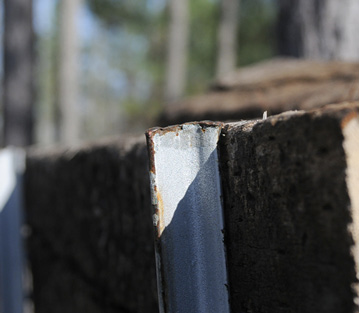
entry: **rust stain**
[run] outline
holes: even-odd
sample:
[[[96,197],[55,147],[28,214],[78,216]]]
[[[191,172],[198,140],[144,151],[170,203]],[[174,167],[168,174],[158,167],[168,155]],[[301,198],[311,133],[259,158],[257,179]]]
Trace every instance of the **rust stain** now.
[[[158,238],[160,238],[165,227],[164,220],[164,206],[162,197],[159,191],[156,193],[157,201],[157,208],[156,213],[158,217],[157,230],[157,234]]]
[[[358,113],[357,111],[353,111],[349,113],[342,119],[341,124],[341,128],[344,129],[351,120],[358,117]]]
[[[154,143],[152,139],[154,129],[151,129],[146,132],[147,147],[148,151],[149,163],[149,171],[153,174],[155,174],[156,173],[155,168],[155,163],[154,158],[155,154]]]
[[[222,128],[224,124],[223,122],[203,121],[199,121],[197,122],[191,122],[179,125],[175,125],[162,128],[160,127],[154,127],[147,130],[145,134],[146,136],[148,150],[149,162],[149,168],[150,172],[154,174],[156,173],[154,160],[155,152],[153,138],[155,134],[163,135],[170,132],[175,132],[177,137],[182,129],[184,125],[199,125],[204,133],[208,127],[218,127]]]
[[[223,122],[203,121],[198,121],[196,122],[191,122],[178,125],[174,125],[166,127],[156,127],[149,129],[146,133],[147,138],[151,138],[152,137],[156,134],[164,135],[170,132],[175,132],[177,136],[178,132],[182,130],[184,125],[199,125],[204,133],[208,127],[223,127],[224,123]]]
[[[150,132],[150,136],[155,136],[153,135],[157,134],[163,135],[170,132],[175,132],[177,133],[183,129],[182,125],[172,125],[174,126],[170,126],[161,128],[158,127],[150,129],[148,132]]]
[[[198,122],[192,122],[179,125],[175,125],[162,128],[160,127],[155,127],[151,128],[145,133],[147,142],[148,153],[149,159],[149,169],[152,174],[156,176],[155,159],[155,153],[154,136],[159,135],[161,136],[171,132],[174,132],[177,137],[183,128],[184,125],[200,125],[202,132],[206,132],[206,129],[210,127],[218,127],[221,129],[225,123],[220,122],[204,121],[200,121]],[[164,214],[164,205],[163,200],[161,194],[158,190],[157,186],[153,186],[153,191],[157,199],[157,203],[154,210],[157,217],[157,223],[156,227],[157,233],[157,237],[160,238],[165,227]]]

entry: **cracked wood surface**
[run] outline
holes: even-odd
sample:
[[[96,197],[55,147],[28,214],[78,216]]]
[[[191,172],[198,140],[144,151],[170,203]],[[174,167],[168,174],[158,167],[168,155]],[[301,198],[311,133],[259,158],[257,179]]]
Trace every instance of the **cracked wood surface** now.
[[[263,120],[228,124],[220,141],[220,153],[225,213],[225,240],[227,247],[231,306],[232,312],[250,313],[307,312],[342,312],[348,313],[357,312],[354,302],[357,295],[353,288],[357,282],[355,266],[355,261],[352,255],[354,233],[348,230],[354,214],[359,211],[359,207],[354,206],[347,190],[347,172],[359,168],[348,168],[346,161],[347,155],[343,148],[344,138],[343,132],[348,118],[358,120],[359,104],[355,103],[329,107],[324,110],[309,112],[290,112]],[[359,137],[359,132],[357,128],[354,136]]]

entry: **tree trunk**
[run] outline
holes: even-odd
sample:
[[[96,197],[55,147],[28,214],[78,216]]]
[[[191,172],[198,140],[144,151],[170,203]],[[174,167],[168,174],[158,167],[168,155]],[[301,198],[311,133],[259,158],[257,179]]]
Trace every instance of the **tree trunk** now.
[[[77,34],[77,19],[82,0],[62,0],[60,4],[60,36],[59,59],[59,79],[58,84],[59,90],[58,95],[59,117],[60,121],[59,125],[60,141],[67,144],[74,144],[79,141],[80,131],[78,100],[79,83],[78,80],[78,68],[79,40]]]
[[[32,16],[32,0],[4,0],[4,35],[3,39],[4,49],[4,79],[3,83],[4,127],[4,132],[3,145],[27,146],[33,142],[33,39]]]
[[[222,75],[235,70],[236,66],[237,48],[237,36],[239,20],[239,4],[240,0],[221,0],[221,17],[219,26],[218,37],[218,46],[217,69],[217,77],[221,77]]]
[[[166,79],[165,100],[169,103],[182,97],[184,93],[187,69],[188,48],[189,26],[189,15],[188,0],[170,0],[170,19],[169,32],[168,47],[167,68]]]
[[[316,59],[334,59],[348,61],[359,60],[359,41],[356,39],[359,32],[359,20],[357,17],[359,13],[359,2],[356,0],[345,0],[341,1],[333,0],[279,0],[279,18],[278,29],[279,35],[279,52],[284,55]]]

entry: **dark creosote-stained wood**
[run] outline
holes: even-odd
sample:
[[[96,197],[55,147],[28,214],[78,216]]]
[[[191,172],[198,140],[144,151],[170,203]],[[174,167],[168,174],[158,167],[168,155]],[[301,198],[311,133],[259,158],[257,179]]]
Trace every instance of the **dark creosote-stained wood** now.
[[[61,313],[65,312],[78,313],[158,312],[154,253],[146,144],[144,137],[139,140],[130,138],[109,141],[69,151],[64,150],[43,152],[39,150],[30,152],[27,157],[26,187],[27,221],[32,233],[28,239],[28,252],[33,274],[34,290],[34,301],[36,313]]]
[[[356,313],[358,260],[359,188],[359,103],[346,103],[308,112],[289,112],[259,120],[225,124],[219,142],[219,162],[222,179],[230,304],[232,313]],[[28,251],[34,282],[34,302],[37,313],[101,313],[144,313],[158,312],[157,303],[153,232],[146,146],[144,138],[139,139],[126,138],[104,142],[71,150],[49,151],[35,150],[28,153],[25,181],[27,222],[29,226]]]
[[[358,229],[359,147],[359,103],[327,107],[323,110],[308,112],[290,112],[257,121],[227,124],[220,140],[220,163],[224,196],[225,218],[225,241],[227,248],[229,281],[232,312],[253,313],[305,312],[346,313],[358,312],[355,305],[357,294]]]

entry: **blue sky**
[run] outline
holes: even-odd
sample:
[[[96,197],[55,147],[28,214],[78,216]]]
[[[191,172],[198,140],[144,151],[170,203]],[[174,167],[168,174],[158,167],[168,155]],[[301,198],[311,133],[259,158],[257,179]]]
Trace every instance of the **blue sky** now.
[[[55,0],[34,0],[34,25],[35,31],[41,33],[50,31],[54,18],[54,11],[57,1]]]
[[[50,31],[54,21],[54,17],[55,7],[57,4],[58,0],[34,0],[34,27],[36,32],[41,33],[45,33]],[[86,40],[92,32],[96,26],[96,19],[92,15],[86,5],[84,5],[80,13],[79,20],[79,25],[80,35],[82,39]],[[148,6],[154,10],[161,10],[165,4],[166,0],[148,0]],[[87,1],[83,0],[84,4]]]
[[[57,4],[58,0],[34,0],[34,28],[37,33],[44,34],[51,31],[52,26],[54,22],[55,16],[55,8]],[[83,6],[79,16],[79,30],[81,39],[85,40],[88,39],[96,26],[96,21],[87,7]],[[160,1],[156,0],[154,1]]]

